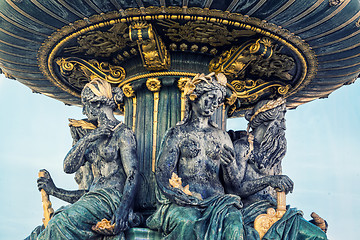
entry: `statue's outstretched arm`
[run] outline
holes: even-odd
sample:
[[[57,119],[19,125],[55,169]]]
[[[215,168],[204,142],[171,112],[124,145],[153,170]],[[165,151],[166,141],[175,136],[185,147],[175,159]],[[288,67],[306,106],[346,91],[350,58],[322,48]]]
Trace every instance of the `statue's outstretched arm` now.
[[[39,191],[42,189],[48,194],[60,199],[69,203],[73,203],[77,201],[81,196],[87,192],[87,190],[76,190],[70,191],[72,190],[66,190],[56,187],[48,171],[44,169],[40,170],[40,171],[45,173],[45,177],[41,177],[37,179],[37,183]]]
[[[178,175],[177,170],[177,166],[180,155],[179,144],[178,142],[179,136],[174,129],[170,129],[166,134],[162,142],[160,150],[157,161],[155,175],[158,186],[163,194],[172,201],[180,205],[195,205],[200,201],[196,197],[190,196],[186,194],[181,190],[170,186],[169,181],[172,177],[172,172]]]
[[[293,182],[288,176],[284,175],[269,175],[271,176],[266,176],[258,179],[245,181],[241,182],[240,186],[239,186],[237,194],[241,197],[246,197],[251,195],[257,192],[262,190],[267,187],[270,186],[277,190],[278,191],[284,191],[286,194],[293,191],[293,187],[294,183]]]
[[[137,155],[136,140],[134,134],[131,130],[126,128],[121,134],[120,139],[120,149],[121,163],[127,177],[125,183],[123,190],[122,200],[115,213],[112,219],[112,223],[115,223],[115,227],[114,232],[118,233],[127,229],[128,227],[128,218],[129,212],[132,207],[135,194],[138,183],[139,175],[139,163]]]

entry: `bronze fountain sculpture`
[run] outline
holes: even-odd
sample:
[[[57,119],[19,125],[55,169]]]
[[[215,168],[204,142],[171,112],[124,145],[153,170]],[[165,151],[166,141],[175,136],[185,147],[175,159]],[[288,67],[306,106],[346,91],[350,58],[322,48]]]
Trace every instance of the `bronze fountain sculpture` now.
[[[357,0],[335,1],[243,1],[239,0],[227,1],[154,1],[92,0],[76,1],[58,0],[44,1],[40,0],[22,1],[2,0],[0,14],[0,68],[7,78],[13,78],[38,92],[71,105],[83,105],[87,119],[70,121],[74,144],[64,161],[65,173],[75,173],[80,190],[70,191],[56,187],[48,172],[44,171],[38,181],[38,188],[42,191],[45,209],[50,208],[45,193],[62,199],[73,204],[54,213],[50,210],[46,217],[52,219],[42,227],[37,228],[30,237],[48,238],[52,234],[62,235],[65,228],[69,238],[123,238],[130,239],[145,235],[144,239],[211,238],[275,239],[285,235],[292,239],[326,238],[323,232],[303,219],[295,209],[285,207],[284,195],[294,188],[290,178],[282,174],[281,162],[285,155],[286,147],[284,115],[287,110],[319,98],[324,98],[339,87],[353,82],[359,74],[358,23],[360,4]],[[78,219],[64,220],[79,208],[86,218],[91,208],[86,202],[100,204],[106,202],[112,207],[94,206],[97,212],[92,220],[79,222],[77,227],[64,227]],[[226,131],[226,119],[245,116],[249,123],[247,131]],[[256,226],[256,217],[266,213],[268,227]],[[113,114],[124,115],[124,123],[118,123]],[[99,191],[103,193],[100,201],[91,200]],[[54,233],[54,225],[65,224]],[[325,222],[320,220],[315,224],[324,227]],[[274,238],[275,228],[279,235]]]

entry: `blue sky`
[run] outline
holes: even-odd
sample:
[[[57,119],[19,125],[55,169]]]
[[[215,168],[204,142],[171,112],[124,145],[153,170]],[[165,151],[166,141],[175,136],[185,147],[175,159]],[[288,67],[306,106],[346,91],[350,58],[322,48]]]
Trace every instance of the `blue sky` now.
[[[287,203],[302,210],[306,219],[310,219],[310,212],[315,211],[329,222],[328,238],[332,240],[341,239],[356,239],[358,227],[360,226],[360,186],[360,142],[359,138],[360,130],[360,81],[349,86],[345,86],[331,94],[328,99],[314,101],[287,112],[287,132],[288,150],[283,162],[283,172],[295,182],[294,192],[287,197]],[[28,235],[35,226],[41,224],[42,212],[41,196],[37,189],[36,184],[38,170],[44,168],[50,171],[55,183],[59,187],[67,189],[77,189],[73,176],[65,174],[62,170],[62,160],[70,148],[72,140],[68,126],[68,118],[83,119],[80,107],[66,106],[60,102],[40,94],[33,94],[29,88],[13,80],[6,79],[0,74],[0,108],[2,112],[0,120],[0,161],[2,170],[0,176],[0,240],[22,239]],[[228,129],[246,129],[246,122],[242,119],[232,119],[228,121]],[[66,203],[52,197],[54,210]]]

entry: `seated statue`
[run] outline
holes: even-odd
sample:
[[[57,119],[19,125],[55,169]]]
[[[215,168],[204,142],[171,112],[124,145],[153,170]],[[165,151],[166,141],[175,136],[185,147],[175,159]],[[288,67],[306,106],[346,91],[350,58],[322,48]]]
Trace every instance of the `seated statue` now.
[[[184,93],[187,101],[185,118],[178,125],[168,130],[162,142],[156,165],[157,197],[159,205],[156,211],[147,221],[147,227],[162,232],[164,239],[182,239],[186,240],[197,239],[213,240],[218,239],[261,239],[258,233],[253,227],[255,218],[259,215],[265,213],[267,208],[274,207],[273,203],[265,200],[256,202],[243,209],[241,198],[249,196],[269,186],[288,192],[292,190],[294,183],[286,176],[280,175],[244,181],[242,173],[236,160],[232,142],[228,134],[219,128],[211,121],[210,117],[223,102],[226,95],[226,77],[222,74],[217,75],[213,73],[208,75],[199,75],[186,83]],[[281,219],[274,224],[262,239],[327,239],[325,234],[318,228],[303,219],[299,211],[288,209]]]
[[[244,182],[249,181],[267,176],[267,178],[276,178],[270,176],[277,175],[281,175],[282,171],[281,162],[285,155],[287,144],[285,136],[285,132],[286,128],[285,123],[286,104],[284,99],[280,98],[277,100],[265,100],[261,101],[252,109],[245,112],[245,117],[249,122],[247,131],[228,131],[233,141],[236,159],[238,165]],[[243,196],[242,201],[245,206],[260,200],[264,200],[275,201],[276,195],[274,189],[269,186],[249,196]]]
[[[48,196],[53,196],[66,202],[71,204],[75,202],[84,194],[88,191],[90,187],[93,180],[92,168],[90,163],[88,161],[76,171],[74,179],[78,185],[78,190],[67,190],[57,187],[54,182],[49,172],[45,169],[40,170],[40,172],[43,172],[44,176],[37,179],[37,183],[39,191],[44,190]],[[70,123],[69,125],[71,133],[73,140],[73,145],[75,145],[77,141],[92,130],[97,127],[92,123],[87,120],[79,120],[69,119]],[[45,228],[44,223],[43,225],[37,226],[25,240],[36,240],[38,236]],[[69,206],[62,206],[53,213],[57,214]]]
[[[123,232],[131,226],[136,220],[133,213],[132,207],[138,180],[138,162],[136,152],[136,140],[132,131],[124,124],[120,122],[114,117],[113,112],[116,107],[116,103],[122,101],[123,93],[117,88],[112,89],[109,83],[100,79],[95,79],[86,84],[81,94],[81,98],[83,106],[83,112],[90,121],[97,121],[98,127],[82,136],[75,144],[64,159],[64,172],[69,173],[75,173],[84,166],[90,166],[93,174],[93,179],[87,192],[78,199],[74,198],[68,200],[74,203],[55,215],[49,222],[47,226],[40,234],[38,239],[90,239],[99,238],[103,235],[117,235],[116,239],[124,238]],[[110,219],[115,228],[111,229],[92,228],[103,219]]]

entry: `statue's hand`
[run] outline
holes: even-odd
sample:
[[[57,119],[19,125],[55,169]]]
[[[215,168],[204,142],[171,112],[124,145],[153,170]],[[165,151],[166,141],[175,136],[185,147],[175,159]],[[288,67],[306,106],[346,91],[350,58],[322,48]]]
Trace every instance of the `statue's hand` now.
[[[225,166],[229,165],[231,162],[235,161],[235,154],[233,149],[232,148],[225,145],[221,152],[220,157],[221,164]]]
[[[90,132],[88,135],[86,135],[87,140],[91,142],[96,140],[102,137],[106,137],[111,135],[111,130],[110,126],[101,126],[103,127],[99,127]]]
[[[42,188],[48,195],[54,195],[54,191],[55,193],[57,190],[57,188],[54,183],[48,171],[44,169],[40,170],[40,171],[45,173],[45,177],[39,177],[37,180],[37,185],[40,192]]]
[[[193,196],[185,194],[184,192],[179,189],[174,188],[175,195],[174,193],[174,199],[176,203],[177,204],[182,206],[191,205],[195,205],[193,206],[199,205],[199,204],[201,200]]]
[[[111,224],[115,224],[115,227],[113,233],[116,234],[117,234],[126,230],[129,228],[129,224],[128,219],[129,221],[129,215],[130,209],[122,206],[120,206],[115,212],[115,213],[112,218],[111,223]]]
[[[293,182],[288,176],[284,175],[275,175],[271,176],[268,176],[269,180],[269,185],[278,191],[283,191],[287,194],[288,192],[292,192],[293,190],[294,183]]]

